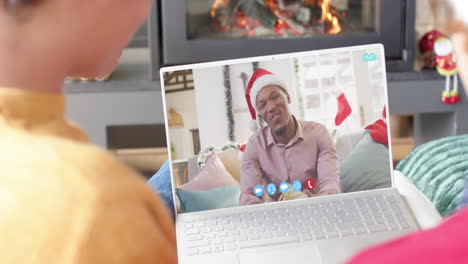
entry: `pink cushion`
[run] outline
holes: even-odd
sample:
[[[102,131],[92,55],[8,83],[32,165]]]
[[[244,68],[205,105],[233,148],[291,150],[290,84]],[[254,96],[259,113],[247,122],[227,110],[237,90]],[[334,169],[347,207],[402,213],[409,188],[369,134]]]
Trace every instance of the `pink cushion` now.
[[[180,188],[185,190],[202,191],[209,190],[215,188],[226,186],[230,186],[239,185],[239,182],[236,181],[227,170],[214,151],[208,157],[206,162],[206,166],[193,178],[193,180],[181,186]]]

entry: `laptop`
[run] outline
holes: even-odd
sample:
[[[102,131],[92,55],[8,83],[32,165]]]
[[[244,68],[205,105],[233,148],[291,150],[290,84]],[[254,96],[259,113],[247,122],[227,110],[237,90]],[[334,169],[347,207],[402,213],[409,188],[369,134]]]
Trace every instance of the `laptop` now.
[[[373,245],[396,238],[419,228],[407,206],[394,186],[392,165],[391,144],[384,48],[381,44],[368,45],[220,61],[162,68],[160,72],[173,190],[179,263],[221,263],[225,264],[266,263],[341,263],[360,251]],[[262,110],[252,113],[246,94],[258,97],[265,88],[259,87],[256,95],[248,92],[254,87],[250,79],[259,77],[259,69],[285,86],[283,98],[288,98],[288,109],[297,130],[301,129],[301,136],[289,144],[279,144],[279,132],[265,120],[261,120]],[[292,161],[284,158],[284,166],[279,166],[278,172],[265,166],[277,166],[278,160],[268,163],[268,154],[263,153],[271,147],[291,148],[289,154],[297,156]],[[366,128],[379,120],[386,122],[388,146]],[[252,155],[258,158],[258,173],[249,174],[246,165]],[[324,145],[314,142],[331,142],[327,160],[318,160]],[[252,137],[271,143],[266,147],[253,146]],[[327,172],[317,168],[328,162],[334,168]],[[313,145],[303,154],[292,151],[302,151],[304,141]],[[333,191],[323,191],[332,180],[335,185]],[[257,130],[249,128],[256,113]],[[305,165],[309,170],[301,173],[294,169]],[[323,134],[313,136],[321,127]],[[252,186],[252,178],[261,183]]]

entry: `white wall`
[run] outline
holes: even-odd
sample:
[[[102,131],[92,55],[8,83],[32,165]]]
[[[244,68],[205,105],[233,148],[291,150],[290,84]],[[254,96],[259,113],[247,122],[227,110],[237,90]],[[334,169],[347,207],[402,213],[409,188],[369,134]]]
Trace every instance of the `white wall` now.
[[[378,119],[382,117],[381,113],[382,113],[385,97],[383,85],[385,81],[383,78],[383,59],[377,51],[374,50],[367,53],[375,53],[377,57],[377,61],[371,62],[362,62],[362,52],[354,52],[352,56],[353,56],[355,76],[357,91],[357,99],[360,105],[363,109],[363,127],[374,122]]]
[[[211,146],[219,147],[225,145],[228,141],[227,117],[226,113],[224,85],[223,71],[223,67],[211,67],[209,68],[197,69],[193,70],[194,85],[195,89],[196,105],[200,136],[201,149]]]
[[[164,115],[162,109],[162,99],[160,91],[155,90],[153,91],[123,92],[91,93],[75,93],[65,94],[66,104],[66,117],[76,123],[86,131],[92,142],[103,148],[107,148],[106,126],[113,125],[164,124]]]
[[[246,64],[230,65],[230,73],[231,87],[233,106],[233,112],[235,123],[234,133],[236,141],[236,143],[247,143],[249,138],[252,133],[249,127],[249,123],[251,120],[251,116],[247,104],[245,97],[245,87],[249,77],[253,74],[253,68],[252,63],[244,63]],[[245,85],[241,77],[240,79],[241,73],[247,74],[247,79]]]
[[[168,109],[173,108],[182,116],[184,123],[184,127],[170,127],[169,130],[171,139],[170,139],[175,148],[176,152],[176,159],[186,159],[194,155],[193,142],[192,135],[189,129],[194,129],[198,128],[198,118],[196,113],[195,98],[195,91],[193,90],[179,92],[169,93],[166,96],[166,106]]]

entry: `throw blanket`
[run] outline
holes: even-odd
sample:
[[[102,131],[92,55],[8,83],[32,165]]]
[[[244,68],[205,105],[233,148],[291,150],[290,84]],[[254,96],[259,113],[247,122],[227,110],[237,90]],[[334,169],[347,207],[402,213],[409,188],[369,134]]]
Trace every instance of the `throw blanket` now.
[[[399,163],[396,169],[400,171],[410,179],[434,204],[443,217],[452,213],[456,210],[462,199],[463,190],[466,179],[468,164],[468,134],[461,136],[455,136],[432,141],[422,145],[413,150],[406,158]]]

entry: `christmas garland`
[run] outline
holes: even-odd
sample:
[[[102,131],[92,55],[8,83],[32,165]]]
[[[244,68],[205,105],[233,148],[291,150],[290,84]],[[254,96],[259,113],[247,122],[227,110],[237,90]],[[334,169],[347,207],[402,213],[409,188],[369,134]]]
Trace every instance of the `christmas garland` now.
[[[235,141],[235,137],[234,133],[235,127],[235,122],[233,114],[232,97],[231,86],[229,65],[228,67],[227,65],[223,67],[223,72],[225,91],[226,109],[226,113],[228,121],[228,139],[233,142]]]
[[[206,161],[208,157],[213,151],[216,152],[224,151],[230,149],[239,149],[239,146],[236,144],[232,142],[228,142],[227,144],[219,148],[212,147],[208,147],[204,149],[201,151],[200,152],[198,156],[197,161],[198,168],[202,169],[203,168],[206,166]]]
[[[303,94],[302,92],[303,88],[303,77],[302,67],[300,67],[299,60],[296,58],[294,58],[293,63],[294,67],[294,71],[296,82],[297,84],[295,88],[297,97],[298,105],[298,111],[299,119],[304,120],[305,118],[305,106]]]
[[[259,62],[253,62],[252,65],[254,73],[259,67]]]

